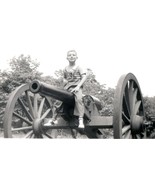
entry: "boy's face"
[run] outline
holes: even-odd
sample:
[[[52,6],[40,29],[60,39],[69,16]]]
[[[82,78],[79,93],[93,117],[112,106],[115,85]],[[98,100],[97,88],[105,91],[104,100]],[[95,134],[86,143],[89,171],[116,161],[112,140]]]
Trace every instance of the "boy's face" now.
[[[76,61],[77,57],[77,53],[74,51],[69,51],[67,54],[67,59],[70,63],[74,63]]]

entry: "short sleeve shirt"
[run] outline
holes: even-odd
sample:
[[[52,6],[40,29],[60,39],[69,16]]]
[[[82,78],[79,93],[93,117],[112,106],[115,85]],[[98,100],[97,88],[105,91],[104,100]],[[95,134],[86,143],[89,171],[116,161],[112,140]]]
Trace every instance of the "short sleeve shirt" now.
[[[78,66],[77,66],[74,68],[69,68],[68,66],[63,70],[64,78],[69,82],[63,86],[65,87],[63,88],[67,89],[71,87],[74,87],[78,85],[82,78],[83,73],[84,74],[82,69]]]

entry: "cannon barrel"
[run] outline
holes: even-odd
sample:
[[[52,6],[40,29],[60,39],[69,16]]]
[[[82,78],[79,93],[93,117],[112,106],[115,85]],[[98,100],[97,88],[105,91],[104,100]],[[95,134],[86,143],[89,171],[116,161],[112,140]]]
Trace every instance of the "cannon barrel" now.
[[[29,88],[32,93],[39,93],[43,95],[51,97],[61,101],[65,103],[73,105],[74,103],[74,97],[73,93],[67,91],[56,87],[43,82],[38,81],[40,80],[35,80],[30,83]]]

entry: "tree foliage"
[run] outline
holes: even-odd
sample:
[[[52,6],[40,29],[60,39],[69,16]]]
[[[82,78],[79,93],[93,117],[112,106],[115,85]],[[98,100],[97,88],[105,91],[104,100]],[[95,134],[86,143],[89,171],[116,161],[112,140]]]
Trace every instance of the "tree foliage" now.
[[[1,76],[2,86],[5,92],[9,93],[13,90],[18,86],[22,84],[27,83],[34,79],[41,79],[41,77],[42,73],[38,72],[37,68],[39,67],[39,63],[35,62],[37,61],[32,60],[30,56],[28,56],[20,55],[18,58],[14,57],[10,60],[10,70],[8,71],[4,70],[6,71],[1,72]]]
[[[41,79],[41,74],[43,73],[38,72],[37,68],[39,67],[39,63],[38,63],[30,58],[32,57],[28,56],[20,55],[18,58],[14,57],[10,60],[10,69],[8,70],[0,71],[0,125],[2,128],[2,122],[6,104],[10,93],[15,89],[22,84],[29,82],[34,79]]]
[[[143,98],[144,100],[144,107],[146,119],[149,119],[149,117],[154,116],[155,116],[155,97],[147,97],[147,96]]]

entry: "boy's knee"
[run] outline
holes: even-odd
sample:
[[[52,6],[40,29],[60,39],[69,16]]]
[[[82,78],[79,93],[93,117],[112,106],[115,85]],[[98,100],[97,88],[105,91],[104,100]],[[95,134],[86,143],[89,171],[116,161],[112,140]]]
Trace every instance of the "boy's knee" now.
[[[84,99],[78,98],[77,97],[75,101],[79,104],[83,104],[83,100]]]

